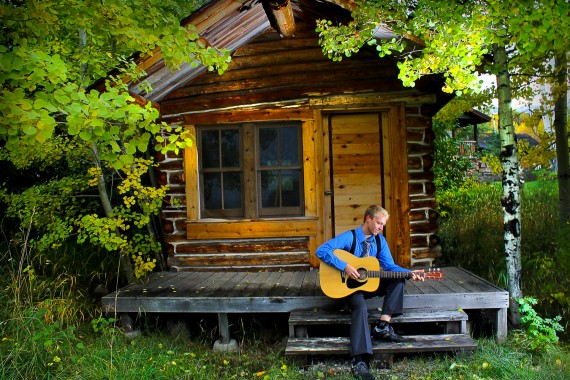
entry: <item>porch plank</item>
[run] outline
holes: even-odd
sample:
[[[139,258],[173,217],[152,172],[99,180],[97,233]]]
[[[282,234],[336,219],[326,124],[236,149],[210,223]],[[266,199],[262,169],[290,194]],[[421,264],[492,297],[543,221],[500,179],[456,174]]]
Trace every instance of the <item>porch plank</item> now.
[[[263,296],[269,293],[272,288],[275,287],[278,280],[281,276],[281,273],[277,272],[266,272],[268,275],[264,282],[260,284],[259,285],[255,291],[253,292],[252,296],[257,297]]]
[[[248,276],[248,272],[227,272],[224,277],[225,281],[221,282],[221,286],[217,290],[212,293],[211,298],[214,298],[227,295],[228,289],[234,289],[239,288],[241,281]],[[200,295],[203,296],[205,295]]]
[[[293,272],[289,271],[285,271],[287,272],[282,272],[278,279],[275,283],[275,286],[268,292],[267,296],[272,297],[283,296],[285,291],[289,286],[289,285],[293,279]]]
[[[478,276],[474,274],[469,272],[462,268],[453,268],[455,269],[449,272],[449,280],[456,284],[462,286],[466,291],[471,292],[484,292],[495,291],[499,289],[499,288]]]
[[[223,285],[226,280],[227,275],[223,272],[200,272],[207,278],[207,282],[202,284],[202,285],[199,289],[193,290],[196,295],[206,296],[210,296],[215,292]],[[191,286],[191,284],[186,284],[187,287]]]
[[[246,281],[246,285],[242,289],[242,297],[249,297],[254,296],[256,290],[264,284],[269,276],[271,272],[259,272],[250,279]]]

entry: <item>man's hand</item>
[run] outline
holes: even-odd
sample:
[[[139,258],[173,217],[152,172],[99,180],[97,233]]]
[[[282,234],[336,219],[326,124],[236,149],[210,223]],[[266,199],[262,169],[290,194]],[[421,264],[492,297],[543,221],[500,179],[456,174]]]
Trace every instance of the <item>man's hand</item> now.
[[[416,270],[412,271],[412,276],[411,280],[416,281],[425,281],[424,272],[424,270],[422,269],[420,270]]]
[[[360,273],[358,272],[356,268],[349,264],[347,264],[344,271],[348,278],[354,279],[358,279],[360,277]]]

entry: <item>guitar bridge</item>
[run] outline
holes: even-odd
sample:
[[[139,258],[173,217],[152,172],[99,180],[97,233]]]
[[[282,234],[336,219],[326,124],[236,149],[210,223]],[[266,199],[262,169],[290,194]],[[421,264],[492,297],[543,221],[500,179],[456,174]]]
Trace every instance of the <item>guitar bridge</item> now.
[[[340,271],[341,275],[341,283],[345,284],[346,282],[346,275],[345,271]]]

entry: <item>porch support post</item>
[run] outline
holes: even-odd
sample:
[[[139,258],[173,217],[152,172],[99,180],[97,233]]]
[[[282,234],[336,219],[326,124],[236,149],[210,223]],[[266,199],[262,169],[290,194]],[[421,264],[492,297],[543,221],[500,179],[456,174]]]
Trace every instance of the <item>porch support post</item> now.
[[[497,310],[495,323],[496,325],[496,334],[498,343],[503,343],[506,341],[508,329],[507,324],[507,314],[508,308],[501,308]]]
[[[213,351],[233,352],[238,350],[237,340],[230,338],[228,317],[227,313],[218,313],[218,318],[219,338],[214,344]]]

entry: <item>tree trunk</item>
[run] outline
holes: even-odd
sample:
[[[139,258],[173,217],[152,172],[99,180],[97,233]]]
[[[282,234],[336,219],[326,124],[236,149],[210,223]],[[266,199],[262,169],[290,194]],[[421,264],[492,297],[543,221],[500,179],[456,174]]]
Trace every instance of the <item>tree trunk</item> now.
[[[495,45],[494,54],[495,63],[498,69],[497,79],[498,99],[499,131],[501,142],[501,149],[500,160],[503,171],[502,178],[502,195],[501,200],[503,212],[505,253],[508,282],[508,289],[510,297],[510,305],[509,312],[511,321],[516,328],[520,325],[520,317],[516,300],[522,296],[521,281],[522,266],[521,261],[521,217],[520,212],[521,208],[520,193],[519,161],[512,115],[510,75],[508,69],[508,60],[505,45]]]
[[[568,89],[567,80],[567,60],[566,51],[555,57],[555,64],[557,87],[557,91],[558,95],[555,102],[554,117],[554,126],[556,138],[556,149],[558,165],[559,206],[560,214],[560,219],[562,223],[570,221],[570,178],[569,155],[567,120],[568,115],[567,110],[567,103],[568,99],[567,94]]]
[[[113,214],[112,205],[110,199],[107,192],[105,181],[103,174],[101,174],[98,179],[98,187],[99,197],[106,216],[109,218],[112,218],[114,213]],[[136,276],[135,278],[134,271],[130,259],[127,255],[120,251],[119,253],[120,267],[126,278],[129,283],[132,283],[136,281]],[[94,162],[99,162],[98,150],[95,144],[92,147],[92,151],[94,158]],[[98,165],[99,169],[101,167]]]

